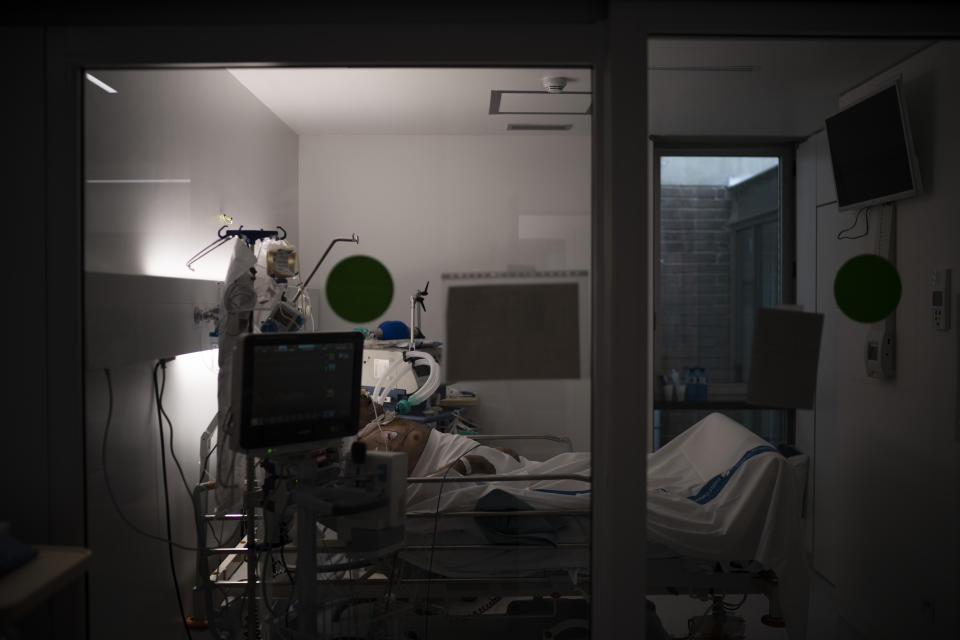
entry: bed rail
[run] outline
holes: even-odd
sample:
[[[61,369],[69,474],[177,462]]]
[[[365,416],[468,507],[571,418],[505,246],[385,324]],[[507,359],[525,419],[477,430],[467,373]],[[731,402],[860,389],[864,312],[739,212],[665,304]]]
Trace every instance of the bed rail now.
[[[592,483],[592,476],[580,474],[551,474],[529,475],[488,475],[474,474],[476,475],[444,477],[440,476],[414,477],[408,477],[408,483],[418,484],[464,482],[530,482],[550,480],[575,480],[587,483]]]
[[[512,517],[535,516],[581,516],[585,517],[590,516],[590,510],[554,510],[533,509],[529,510],[489,511],[447,511],[425,512],[417,512],[407,513],[405,517],[414,518],[455,517],[502,517],[507,516]],[[499,545],[493,545],[494,548]]]
[[[489,434],[485,435],[473,434],[468,437],[478,442],[494,441],[499,440],[546,440],[566,445],[567,452],[573,452],[573,445],[572,441],[569,437],[563,436],[532,434],[517,434],[505,435]]]

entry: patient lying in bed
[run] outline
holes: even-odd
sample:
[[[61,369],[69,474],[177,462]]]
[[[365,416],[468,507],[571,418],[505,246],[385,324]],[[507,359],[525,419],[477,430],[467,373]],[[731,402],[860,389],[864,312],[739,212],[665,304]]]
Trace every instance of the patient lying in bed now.
[[[373,404],[365,394],[361,401],[361,428],[357,438],[371,450],[405,452],[408,457],[408,476],[414,478],[483,475],[515,475],[519,477],[546,474],[567,474],[590,475],[590,454],[583,452],[560,454],[542,462],[526,458],[507,448],[481,445],[467,436],[440,432],[416,422],[397,417],[387,424],[377,425],[374,415],[381,415],[380,409],[375,413]],[[588,508],[590,485],[586,482],[570,479],[541,481],[499,481],[495,483],[456,483],[410,484],[407,493],[408,510],[422,509],[433,511],[442,496],[441,507],[471,505],[495,488],[523,495],[523,500],[533,508],[555,508],[558,501],[570,503],[562,506],[573,509]]]
[[[506,461],[505,455],[513,458],[514,463],[520,463],[522,458],[512,449],[501,447],[482,447],[466,436],[443,433],[417,422],[398,417],[383,426],[376,426],[374,407],[368,395],[361,396],[361,415],[358,439],[366,444],[369,450],[386,450],[406,453],[408,458],[408,475],[419,477],[432,475],[450,468],[462,475],[484,474],[489,475],[516,470],[515,465]],[[375,414],[382,415],[382,409]]]

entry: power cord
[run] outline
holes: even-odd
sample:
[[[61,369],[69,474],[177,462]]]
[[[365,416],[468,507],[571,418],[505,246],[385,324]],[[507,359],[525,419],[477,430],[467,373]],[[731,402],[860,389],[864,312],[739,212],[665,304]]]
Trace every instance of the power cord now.
[[[179,549],[186,551],[198,551],[197,547],[189,547],[172,541],[168,538],[149,533],[132,522],[122,510],[110,482],[108,467],[108,440],[110,428],[112,424],[112,417],[114,402],[111,376],[109,369],[104,369],[108,393],[108,410],[101,447],[101,461],[107,493],[119,517],[133,531],[146,538],[170,544]]]
[[[837,240],[849,240],[863,238],[869,234],[869,214],[871,207],[869,206],[858,210],[856,216],[852,225],[840,231],[837,235]],[[864,212],[866,213],[865,220],[865,231],[859,235],[851,236],[844,236],[845,233],[855,228],[859,223],[860,217]]]
[[[457,457],[447,468],[442,476],[438,494],[435,512],[434,524],[428,564],[424,614],[424,640],[428,640],[429,634],[429,596],[432,578],[432,567],[437,538],[439,518],[440,504],[444,485],[447,475],[456,463],[462,458],[482,445],[479,443]]]
[[[160,369],[162,374],[159,393],[157,400],[158,409],[163,418],[167,420],[169,436],[169,448],[171,456],[174,461],[187,494],[192,501],[193,497],[193,493],[187,481],[182,467],[176,455],[173,442],[173,431],[172,422],[163,407],[162,401],[165,388],[165,366],[167,359],[161,359],[162,364]]]
[[[181,618],[188,640],[192,640],[192,634],[185,613],[176,570],[173,550],[169,496],[163,428],[162,396],[157,379],[157,372],[161,367],[165,370],[167,359],[160,359],[155,366],[153,372],[154,389],[156,401],[160,443],[160,457],[163,483],[168,554],[173,583]]]

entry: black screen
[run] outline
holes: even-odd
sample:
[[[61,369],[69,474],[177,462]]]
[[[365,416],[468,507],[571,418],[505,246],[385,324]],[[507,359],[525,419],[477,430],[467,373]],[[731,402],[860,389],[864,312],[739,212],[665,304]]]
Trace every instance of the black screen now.
[[[251,426],[264,426],[301,422],[307,423],[327,419],[346,419],[350,415],[353,392],[352,386],[353,346],[348,344],[334,343],[330,344],[268,345],[254,347],[253,386],[251,392]]]
[[[916,187],[911,171],[910,152],[901,112],[898,88],[894,85],[846,109],[826,120],[826,128],[837,191],[838,207],[843,208],[866,202],[912,195]]]
[[[264,334],[248,336],[244,345],[242,381],[241,446],[247,449],[260,449],[351,435],[357,431],[362,337],[358,332],[321,334]]]

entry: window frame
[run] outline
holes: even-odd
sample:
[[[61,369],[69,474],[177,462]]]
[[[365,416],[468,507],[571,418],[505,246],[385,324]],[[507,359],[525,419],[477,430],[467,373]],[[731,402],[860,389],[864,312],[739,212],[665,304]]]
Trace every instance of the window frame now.
[[[796,304],[796,148],[800,141],[796,138],[761,139],[757,138],[698,138],[659,136],[650,136],[651,180],[652,244],[652,308],[653,322],[652,361],[655,379],[661,351],[661,337],[658,320],[661,304],[661,258],[660,235],[661,213],[661,160],[664,156],[711,157],[777,157],[779,162],[780,223],[778,233],[780,256],[778,267],[780,278],[780,305]],[[796,440],[796,411],[786,409],[786,444],[793,444]],[[648,435],[648,451],[653,451],[653,432]],[[731,349],[733,345],[735,327],[731,326]],[[745,402],[746,385],[744,381],[743,397]]]

